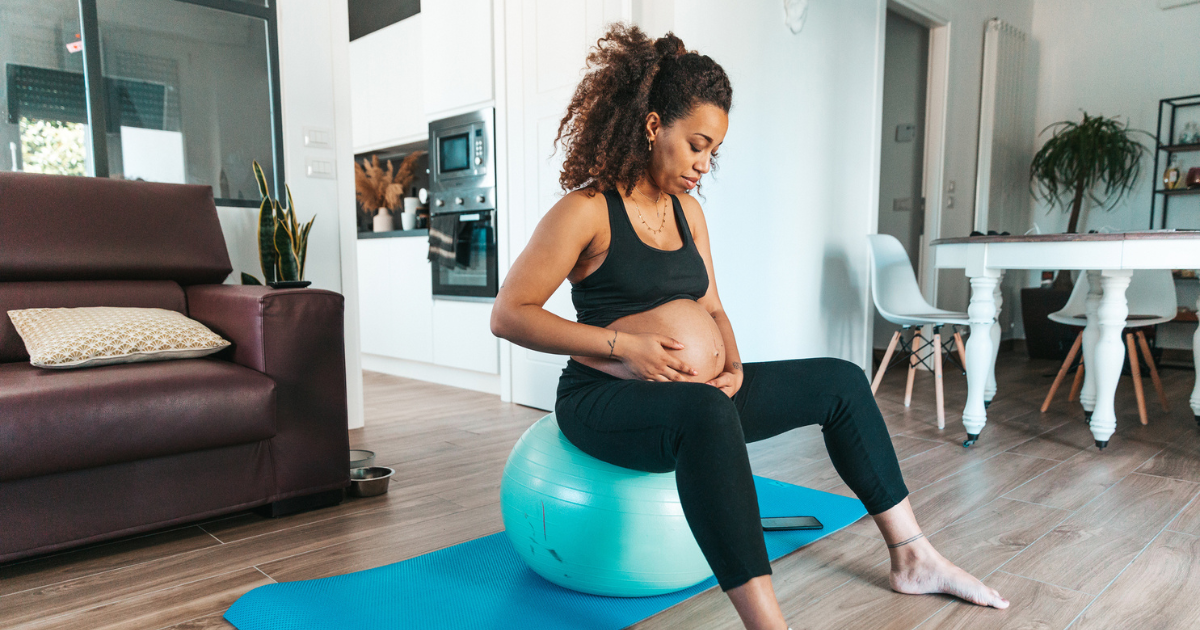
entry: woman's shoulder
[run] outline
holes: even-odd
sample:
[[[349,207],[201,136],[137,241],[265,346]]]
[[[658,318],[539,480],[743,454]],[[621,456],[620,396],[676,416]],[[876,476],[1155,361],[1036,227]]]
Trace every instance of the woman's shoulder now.
[[[554,204],[547,215],[554,214],[560,218],[570,220],[576,223],[595,223],[602,220],[607,223],[607,199],[600,191],[593,189],[577,189],[567,193]]]
[[[694,239],[697,235],[699,230],[706,230],[706,223],[703,210],[699,202],[692,195],[686,194],[677,195],[677,196],[686,221]]]
[[[583,207],[606,207],[607,201],[604,192],[594,187],[588,187],[580,188],[570,191],[562,197],[561,202],[566,202],[572,205]]]
[[[548,209],[539,221],[540,228],[555,235],[554,241],[581,241],[590,245],[601,231],[606,231],[608,223],[608,216],[605,196],[597,192],[589,196],[587,189],[576,189],[564,195]]]

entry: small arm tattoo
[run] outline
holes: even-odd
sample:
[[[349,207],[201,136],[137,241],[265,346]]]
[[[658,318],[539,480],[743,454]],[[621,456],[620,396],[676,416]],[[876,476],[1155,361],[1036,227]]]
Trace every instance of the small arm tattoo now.
[[[741,372],[742,370],[742,364],[739,362],[734,361],[736,362],[732,362],[732,365],[733,371],[737,372]]]
[[[610,353],[608,357],[611,359],[615,350],[615,345],[618,333],[614,330],[614,338],[610,341],[608,343],[610,347]]]

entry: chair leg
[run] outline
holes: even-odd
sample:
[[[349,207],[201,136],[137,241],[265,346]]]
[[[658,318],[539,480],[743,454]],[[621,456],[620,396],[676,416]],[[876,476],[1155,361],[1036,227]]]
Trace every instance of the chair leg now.
[[[871,390],[874,395],[879,387],[886,370],[891,360],[895,348],[901,335],[901,330],[897,330],[891,339],[881,363],[872,383]]]
[[[918,355],[920,348],[920,343],[922,340],[920,328],[915,331],[912,341],[912,349],[910,357],[910,365],[908,371],[906,388],[904,406],[909,407],[910,406],[917,362],[918,362]]]
[[[964,367],[966,366],[965,355],[965,347],[960,334],[956,329],[953,336],[955,342],[957,353],[960,361]]]
[[[1077,336],[1053,382],[1051,387],[1041,407],[1041,412],[1045,413],[1048,409],[1057,391],[1069,370],[1081,346],[1082,338],[1082,331]]]
[[[1068,398],[1068,402],[1073,402],[1078,399],[1081,389],[1084,377],[1084,372],[1086,368],[1085,363],[1081,360]]]
[[[935,376],[935,389],[936,397],[938,429],[944,429],[945,425],[943,380],[942,377],[942,350],[940,329],[935,328],[933,340]]]
[[[1147,425],[1148,421],[1138,359],[1133,333],[1126,333],[1126,343],[1130,362],[1131,372],[1135,393],[1140,421],[1142,425]]]
[[[1147,341],[1143,332],[1139,329],[1136,334],[1155,388],[1159,398],[1161,406],[1164,412],[1169,412],[1169,407],[1157,369]]]

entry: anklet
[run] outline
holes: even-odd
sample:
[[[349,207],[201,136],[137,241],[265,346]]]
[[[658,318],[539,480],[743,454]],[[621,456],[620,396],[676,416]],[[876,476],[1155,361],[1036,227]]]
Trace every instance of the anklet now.
[[[912,542],[924,536],[923,532],[918,534],[906,540],[893,544],[889,544],[886,546],[890,549],[897,548]]]

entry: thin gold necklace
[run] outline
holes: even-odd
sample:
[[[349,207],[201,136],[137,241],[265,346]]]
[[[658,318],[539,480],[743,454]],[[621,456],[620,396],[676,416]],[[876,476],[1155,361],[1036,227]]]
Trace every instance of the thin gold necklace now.
[[[635,204],[640,219],[647,228],[652,234],[657,235],[665,226],[666,216],[658,206],[658,202],[662,197],[662,192],[660,188],[659,194],[657,199],[653,201],[656,209],[657,215],[660,219],[660,224],[657,229],[651,228],[646,221],[638,204],[635,198],[631,197]],[[650,199],[635,186],[634,191],[642,194],[648,200]]]

